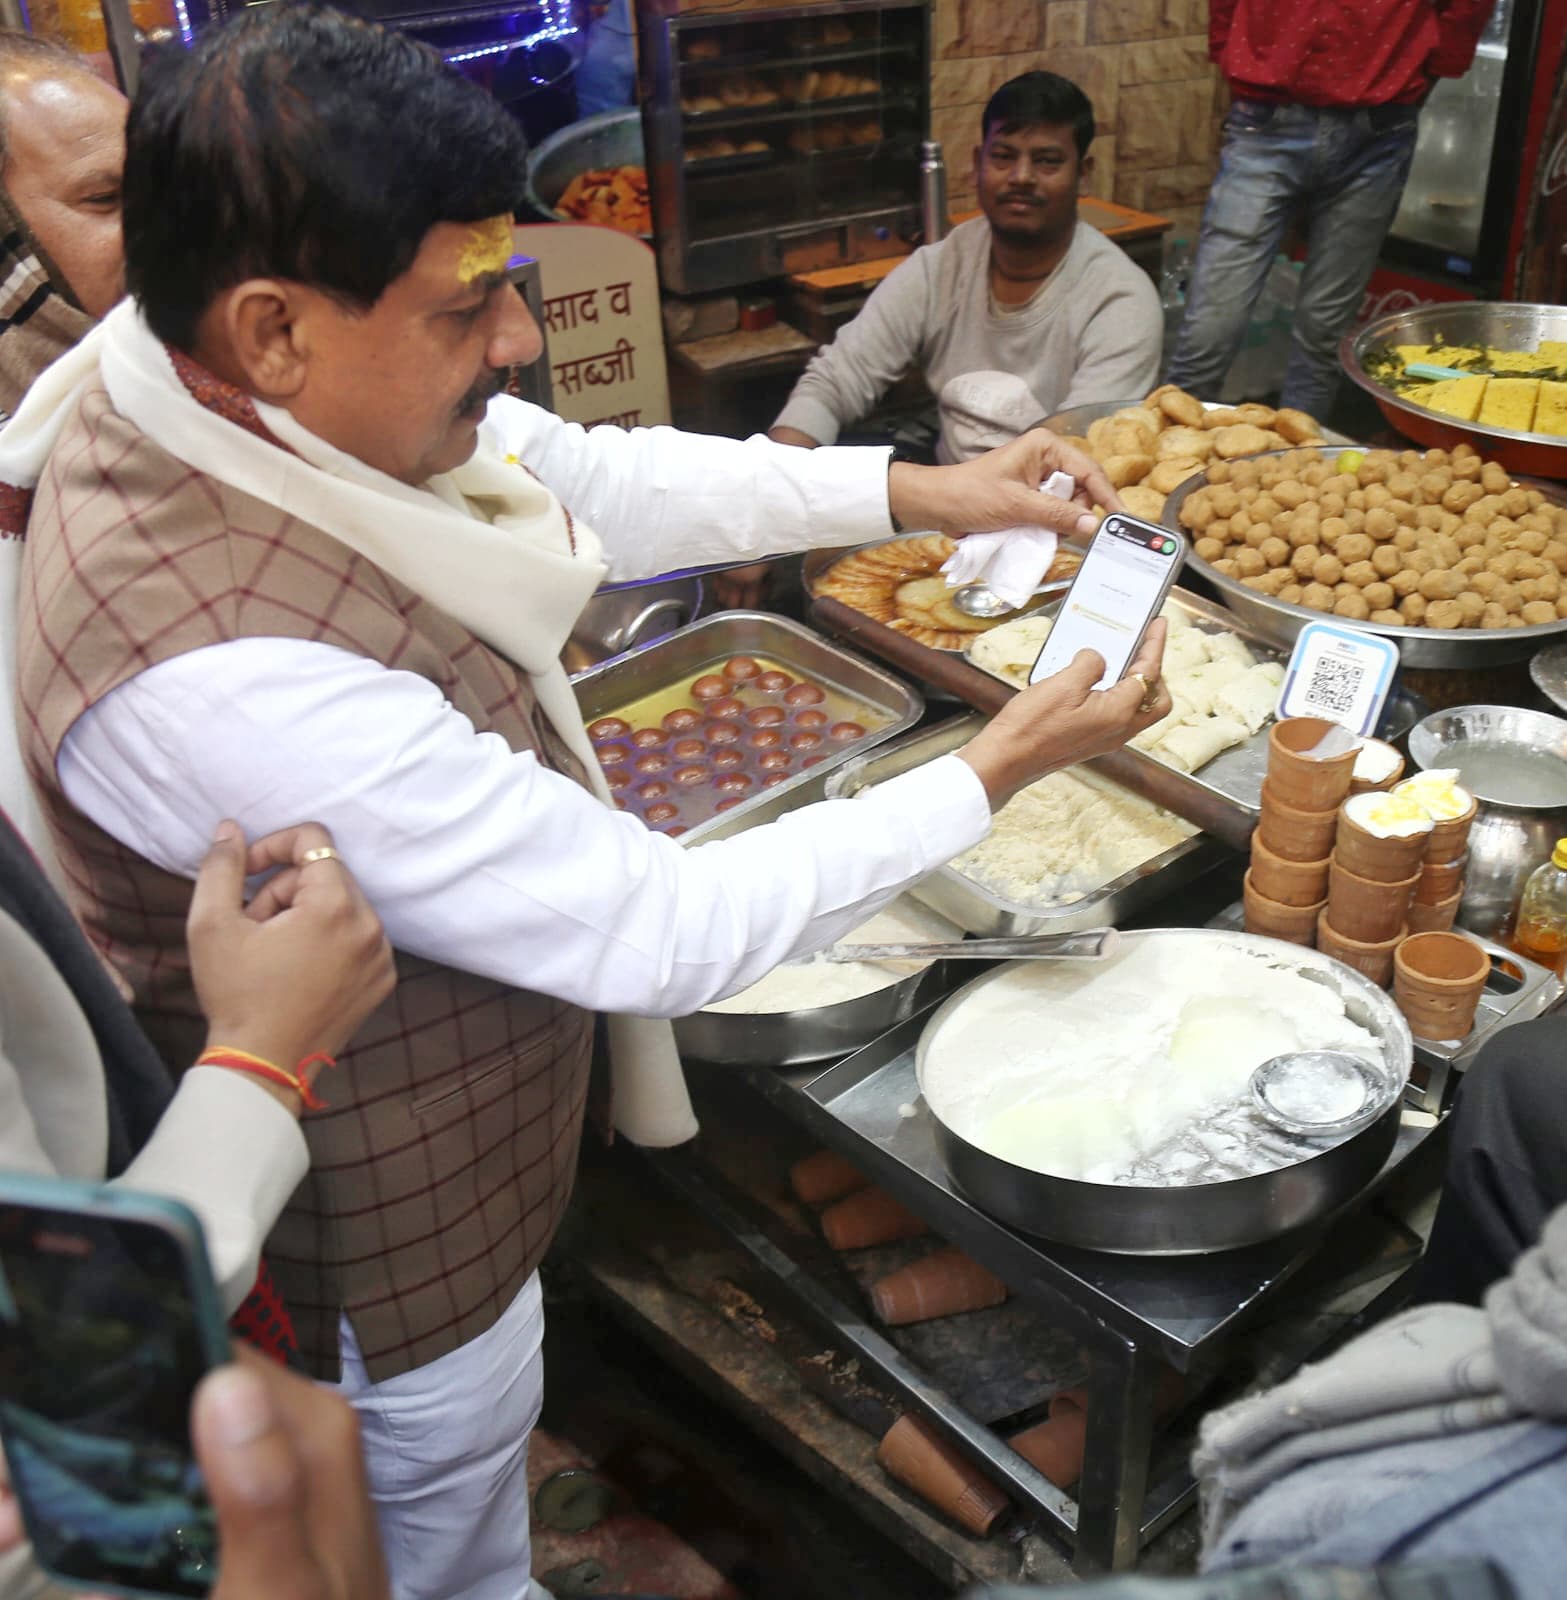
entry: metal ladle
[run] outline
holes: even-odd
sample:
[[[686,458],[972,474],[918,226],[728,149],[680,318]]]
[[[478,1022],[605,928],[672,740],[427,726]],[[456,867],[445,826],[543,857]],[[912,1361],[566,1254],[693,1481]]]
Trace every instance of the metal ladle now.
[[[1122,937],[1116,929],[1107,927],[1066,933],[1021,937],[980,938],[943,942],[834,945],[824,953],[828,961],[842,963],[860,961],[960,959],[987,960],[1016,959],[1102,959],[1116,951]]]

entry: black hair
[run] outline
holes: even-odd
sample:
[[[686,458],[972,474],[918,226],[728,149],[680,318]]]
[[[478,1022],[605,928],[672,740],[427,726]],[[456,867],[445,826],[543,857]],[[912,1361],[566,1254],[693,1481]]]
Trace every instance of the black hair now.
[[[982,114],[982,139],[988,138],[993,132],[1012,133],[1027,127],[1042,125],[1054,126],[1070,124],[1080,161],[1086,155],[1095,134],[1095,114],[1092,104],[1084,92],[1069,79],[1049,71],[1038,70],[1025,73],[1003,84],[989,99]]]
[[[526,142],[518,124],[486,93],[409,37],[316,4],[278,4],[250,9],[203,35],[189,52],[173,44],[147,53],[139,95],[129,116],[123,210],[127,285],[160,340],[190,349],[200,319],[219,294],[251,277],[272,276],[316,288],[359,310],[369,307],[410,267],[429,228],[441,222],[473,222],[516,211],[523,201]]]
[[[92,76],[91,69],[81,56],[67,47],[40,36],[14,28],[0,28],[0,69],[35,65],[45,74],[80,73]],[[6,123],[7,113],[3,94],[0,94],[0,175],[3,171],[7,157]]]

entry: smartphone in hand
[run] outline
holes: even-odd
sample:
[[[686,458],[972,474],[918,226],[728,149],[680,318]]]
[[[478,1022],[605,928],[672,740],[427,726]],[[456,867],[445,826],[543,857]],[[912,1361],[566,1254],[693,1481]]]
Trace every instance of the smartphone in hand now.
[[[1064,669],[1082,649],[1095,650],[1105,660],[1105,673],[1094,687],[1107,690],[1121,680],[1176,578],[1187,553],[1186,541],[1179,534],[1117,511],[1107,515],[1095,535],[1088,552],[1058,610],[1052,628],[1029,676],[1031,685]]]
[[[61,1582],[129,1596],[186,1597],[206,1595],[217,1575],[217,1528],[190,1444],[190,1409],[195,1386],[210,1368],[229,1360],[228,1333],[197,1218],[180,1203],[110,1187],[0,1174],[0,1434],[29,1539],[40,1566]]]

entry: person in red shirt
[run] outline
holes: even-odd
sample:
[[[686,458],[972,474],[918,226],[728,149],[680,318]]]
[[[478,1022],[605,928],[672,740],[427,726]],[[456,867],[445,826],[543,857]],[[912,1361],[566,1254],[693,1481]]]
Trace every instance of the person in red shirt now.
[[[1495,0],[1211,0],[1210,55],[1225,74],[1235,99],[1225,121],[1219,171],[1207,201],[1169,380],[1205,398],[1217,398],[1291,217],[1298,208],[1304,213],[1308,243],[1281,403],[1322,417],[1331,406],[1337,383],[1336,346],[1351,324],[1400,199],[1414,153],[1419,110],[1437,77],[1460,77],[1467,71]]]

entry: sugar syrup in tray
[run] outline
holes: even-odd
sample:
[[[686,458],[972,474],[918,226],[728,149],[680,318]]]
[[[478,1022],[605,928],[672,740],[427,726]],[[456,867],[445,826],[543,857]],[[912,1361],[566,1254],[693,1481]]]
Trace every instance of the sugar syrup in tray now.
[[[813,767],[891,721],[887,714],[763,656],[736,655],[711,661],[673,685],[641,697],[588,724],[588,734],[618,808],[637,816],[653,829],[674,837]]]

